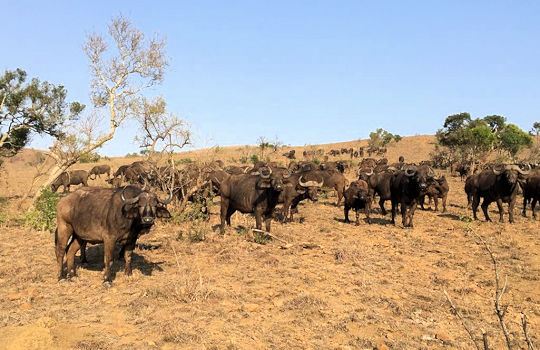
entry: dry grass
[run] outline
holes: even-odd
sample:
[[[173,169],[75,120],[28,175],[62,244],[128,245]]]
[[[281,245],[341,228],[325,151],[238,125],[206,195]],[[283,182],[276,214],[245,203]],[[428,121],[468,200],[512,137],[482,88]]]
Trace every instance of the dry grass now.
[[[91,246],[88,251],[89,265],[78,268],[78,277],[63,283],[56,282],[53,236],[47,232],[37,232],[11,223],[3,227],[0,247],[0,348],[17,349],[150,349],[154,348],[171,349],[262,349],[275,348],[370,349],[384,344],[393,349],[469,349],[473,346],[460,322],[452,313],[443,293],[446,288],[460,312],[477,335],[481,326],[487,331],[494,349],[504,348],[505,344],[493,308],[494,279],[490,257],[467,228],[472,227],[486,240],[498,259],[501,276],[508,276],[508,287],[501,303],[508,306],[506,320],[512,342],[521,347],[526,346],[521,331],[520,310],[527,314],[529,332],[534,343],[539,344],[540,314],[540,263],[539,222],[516,215],[516,224],[476,222],[469,223],[462,183],[456,178],[451,178],[448,214],[416,210],[414,230],[389,225],[389,218],[373,213],[373,225],[343,224],[343,208],[335,206],[333,194],[317,203],[306,203],[300,206],[296,222],[284,224],[272,223],[272,234],[292,244],[289,249],[281,249],[282,242],[270,241],[265,246],[249,241],[246,237],[255,220],[249,215],[234,214],[231,227],[223,237],[217,231],[219,206],[212,206],[204,241],[194,243],[184,236],[177,240],[178,232],[187,232],[190,223],[159,222],[149,235],[142,236],[133,257],[134,275],[127,279],[123,274],[123,261],[114,262],[116,274],[112,289],[101,286],[102,252],[101,246]],[[15,160],[9,164],[8,188],[2,188],[1,196],[16,195],[30,179],[24,161]],[[403,140],[403,154],[415,162],[429,152],[431,136],[420,136]],[[226,160],[237,157],[243,151],[233,147],[218,151],[218,157]],[[6,212],[12,218],[18,214],[16,197],[8,200]],[[204,157],[202,150],[181,157]],[[130,160],[112,159],[113,167]],[[390,157],[397,158],[398,150],[389,149]],[[341,147],[327,144],[328,149]]]

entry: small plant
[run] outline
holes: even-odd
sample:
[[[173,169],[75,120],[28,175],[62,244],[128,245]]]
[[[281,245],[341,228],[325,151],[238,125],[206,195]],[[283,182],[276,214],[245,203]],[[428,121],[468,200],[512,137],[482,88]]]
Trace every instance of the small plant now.
[[[317,165],[319,165],[321,162],[319,158],[315,157],[316,158],[313,158],[312,162],[313,160],[313,164],[314,163]]]
[[[254,156],[253,154],[250,158],[250,161],[254,164],[258,163],[259,162],[259,158],[258,156],[254,154]]]
[[[262,245],[266,245],[267,244],[271,241],[271,237],[262,232],[254,231],[253,235],[254,241],[254,242]]]
[[[247,164],[248,162],[248,158],[245,156],[244,156],[240,158],[239,162],[242,164]]]
[[[42,188],[42,190],[35,204],[35,209],[29,211],[25,213],[23,219],[26,225],[28,225],[38,230],[43,231],[47,230],[53,232],[56,227],[56,206],[62,195],[53,192],[49,187]]]
[[[90,152],[85,154],[84,154],[80,157],[79,162],[82,163],[94,163],[98,162],[101,158],[101,156],[95,153]]]
[[[131,153],[127,153],[125,156],[125,158],[130,158],[139,157],[139,154],[135,152]]]
[[[175,160],[175,165],[188,164],[193,163],[193,160],[189,158],[182,158],[180,159],[176,161]]]

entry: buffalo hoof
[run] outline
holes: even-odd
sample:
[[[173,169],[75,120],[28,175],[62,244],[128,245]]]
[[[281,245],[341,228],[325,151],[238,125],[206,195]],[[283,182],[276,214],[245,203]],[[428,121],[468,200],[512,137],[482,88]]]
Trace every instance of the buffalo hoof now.
[[[112,286],[112,282],[108,281],[104,281],[103,284],[104,287],[107,288],[111,288]]]
[[[64,284],[65,283],[69,281],[67,279],[63,277],[59,277],[58,279],[58,283]]]
[[[355,226],[359,226],[359,222],[355,222]]]

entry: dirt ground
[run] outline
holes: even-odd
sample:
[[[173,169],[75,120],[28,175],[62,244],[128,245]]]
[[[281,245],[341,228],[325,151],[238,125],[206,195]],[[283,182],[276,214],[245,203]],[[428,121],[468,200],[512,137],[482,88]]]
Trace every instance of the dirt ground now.
[[[343,223],[343,207],[335,206],[336,198],[331,191],[316,203],[303,202],[294,223],[272,222],[272,234],[278,238],[264,244],[254,243],[250,228],[254,227],[254,217],[236,213],[225,235],[219,235],[219,197],[211,208],[210,220],[206,223],[159,221],[149,234],[140,238],[133,257],[134,276],[127,278],[123,273],[123,260],[115,261],[115,276],[112,288],[102,286],[103,250],[99,244],[88,248],[88,265],[79,267],[77,277],[69,281],[57,282],[53,234],[33,230],[10,221],[2,227],[0,245],[0,349],[473,349],[474,345],[444,296],[446,290],[476,338],[480,341],[482,328],[487,332],[492,349],[507,348],[494,309],[495,278],[490,255],[475,235],[480,235],[493,251],[498,263],[501,279],[507,278],[507,287],[501,301],[506,310],[505,319],[514,348],[527,349],[520,322],[522,312],[526,315],[532,341],[539,347],[540,313],[540,222],[520,216],[521,204],[516,207],[516,223],[470,222],[462,182],[451,176],[448,213],[416,210],[414,230],[391,225],[389,215],[384,217],[375,209],[371,226],[361,220],[360,226]],[[29,182],[22,160],[17,168],[9,168],[7,184],[1,184],[4,196],[10,196],[6,211],[16,215],[16,184]],[[406,149],[411,160],[416,150]],[[192,242],[198,236],[204,236],[204,241]],[[418,158],[430,152],[423,149]],[[492,204],[493,219],[498,217]]]

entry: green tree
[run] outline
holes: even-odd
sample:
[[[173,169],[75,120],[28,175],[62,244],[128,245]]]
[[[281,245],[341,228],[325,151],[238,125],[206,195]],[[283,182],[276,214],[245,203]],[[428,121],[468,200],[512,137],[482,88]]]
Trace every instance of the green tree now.
[[[376,131],[370,133],[368,143],[369,147],[375,148],[387,146],[392,141],[398,142],[403,138],[399,135],[395,135],[379,127]]]
[[[500,148],[508,152],[514,160],[518,152],[525,147],[531,146],[533,142],[532,136],[527,133],[514,124],[507,124],[502,130],[498,136],[500,141]]]
[[[66,103],[66,90],[62,85],[56,86],[47,82],[41,82],[35,77],[28,83],[26,82],[27,74],[22,68],[14,71],[6,70],[0,78],[0,157],[13,156],[27,144],[32,134],[45,134],[55,137],[59,137],[63,135],[62,127],[65,121],[75,117],[84,109],[84,105],[75,102],[70,104]]]
[[[266,150],[273,147],[273,145],[267,141],[268,140],[264,137],[262,136],[257,139],[257,143],[260,150],[260,159],[264,159],[264,154]]]

